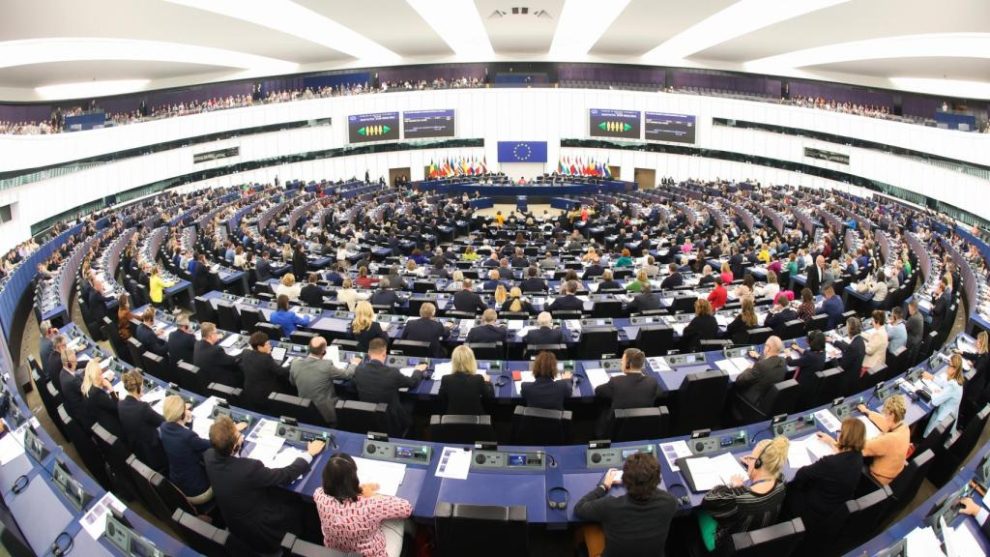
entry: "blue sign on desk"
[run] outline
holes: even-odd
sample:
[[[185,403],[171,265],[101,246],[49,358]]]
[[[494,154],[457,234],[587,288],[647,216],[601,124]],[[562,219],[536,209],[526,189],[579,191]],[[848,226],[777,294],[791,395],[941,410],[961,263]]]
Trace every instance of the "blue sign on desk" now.
[[[548,158],[547,151],[547,142],[543,141],[498,141],[498,162],[547,162]]]

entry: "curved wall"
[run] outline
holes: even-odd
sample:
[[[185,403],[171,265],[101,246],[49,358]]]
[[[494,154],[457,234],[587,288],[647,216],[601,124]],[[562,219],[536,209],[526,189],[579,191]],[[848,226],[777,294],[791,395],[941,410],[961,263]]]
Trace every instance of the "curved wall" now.
[[[361,155],[299,164],[295,169],[250,174],[266,181],[279,172],[283,178],[340,178],[363,175],[366,169],[373,176],[387,176],[389,168],[410,166],[412,180],[423,178],[423,167],[434,159],[449,156],[486,157],[490,168],[497,168],[497,140],[548,141],[548,164],[514,165],[511,173],[533,175],[555,168],[558,158],[569,154],[568,148],[560,148],[560,139],[588,139],[588,109],[603,108],[682,113],[697,115],[697,146],[830,168],[905,188],[990,218],[990,207],[971,203],[990,183],[985,180],[904,157],[769,132],[712,125],[712,117],[752,121],[844,135],[981,164],[990,164],[990,135],[959,132],[791,106],[691,95],[624,91],[569,89],[471,89],[375,94],[302,101],[219,111],[106,129],[49,136],[0,136],[0,172],[43,166],[193,136],[285,122],[331,118],[331,125],[232,138],[128,159],[36,183],[0,191],[0,205],[13,204],[14,221],[0,226],[0,250],[27,236],[31,224],[107,195],[198,170],[272,157],[347,146],[346,116],[372,112],[451,108],[457,113],[456,137],[484,139],[484,149],[421,150]],[[635,168],[656,168],[657,176],[751,178],[771,183],[810,184],[797,173],[780,174],[754,165],[702,159],[690,156],[595,150],[595,160],[620,165],[624,179],[632,179]],[[804,146],[850,154],[850,166],[803,157]],[[237,145],[241,156],[193,165],[192,154]]]

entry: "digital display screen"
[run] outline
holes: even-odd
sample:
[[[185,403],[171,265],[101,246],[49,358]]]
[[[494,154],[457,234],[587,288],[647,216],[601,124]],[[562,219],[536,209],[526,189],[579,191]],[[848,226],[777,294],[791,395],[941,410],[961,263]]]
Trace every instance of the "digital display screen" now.
[[[359,143],[363,142],[397,140],[399,139],[399,112],[386,112],[348,116],[348,134],[350,143]]]
[[[637,111],[616,110],[610,109],[590,109],[589,126],[589,135],[593,137],[609,137],[633,139],[640,139],[641,133],[641,112]]]
[[[527,456],[524,454],[508,454],[508,466],[525,466],[527,463]]]
[[[453,108],[443,110],[433,110],[407,111],[403,112],[403,121],[404,139],[443,137],[453,137],[455,133],[455,116]]]
[[[414,452],[412,448],[408,447],[400,446],[395,446],[395,456],[399,458],[413,458]]]
[[[623,460],[627,459],[631,456],[640,452],[638,448],[632,448],[630,449],[624,449],[621,451],[621,455]]]
[[[663,141],[694,144],[696,140],[696,116],[678,114],[654,112],[645,112],[644,139],[655,141]]]

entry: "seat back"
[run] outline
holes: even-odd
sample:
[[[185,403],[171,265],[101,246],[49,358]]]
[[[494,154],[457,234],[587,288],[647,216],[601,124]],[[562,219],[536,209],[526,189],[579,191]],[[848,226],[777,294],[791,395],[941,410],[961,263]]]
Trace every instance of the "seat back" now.
[[[495,431],[492,424],[490,415],[431,415],[429,429],[429,438],[435,442],[465,444],[473,444],[477,441],[496,441]]]
[[[799,319],[795,319],[785,323],[780,332],[780,336],[784,340],[794,339],[805,335],[805,324],[803,320]]]
[[[145,350],[144,346],[136,338],[132,336],[126,342],[127,351],[131,361],[136,366],[141,364],[141,355]]]
[[[241,388],[214,382],[212,382],[207,385],[207,394],[211,396],[216,396],[227,401],[230,405],[237,406],[243,406],[241,397],[243,391]]]
[[[667,407],[658,407],[627,409],[617,409],[613,411],[610,439],[615,442],[662,438],[666,436],[669,429],[669,422],[670,414]]]
[[[501,342],[493,342],[491,343],[468,343],[467,346],[472,349],[477,360],[501,360],[505,359],[505,345]]]
[[[767,417],[783,414],[789,414],[795,409],[799,395],[799,383],[795,380],[791,379],[774,384],[768,392],[764,407],[767,411]]]
[[[220,329],[228,331],[239,331],[241,319],[237,309],[233,304],[224,300],[218,300],[216,304],[218,319],[217,325]]]
[[[819,314],[814,316],[807,322],[806,327],[806,333],[814,330],[823,331],[828,330],[828,315],[824,314]]]
[[[556,310],[550,312],[554,319],[568,320],[575,319],[582,319],[582,310]]]
[[[286,533],[281,543],[283,557],[361,557],[361,553],[347,553],[303,540],[290,533]]]
[[[930,449],[920,453],[915,453],[902,470],[889,484],[893,498],[884,515],[884,519],[894,516],[906,507],[913,499],[933,464],[935,460],[935,453]]]
[[[264,317],[260,310],[254,308],[242,307],[239,312],[240,318],[240,330],[250,333],[255,332],[258,323],[264,321]]]
[[[762,327],[758,328],[750,329],[747,332],[747,338],[744,344],[748,344],[752,345],[765,343],[769,337],[773,334],[773,330],[767,327]]]
[[[543,351],[547,351],[553,353],[558,360],[565,360],[569,359],[569,351],[566,344],[526,344],[523,355],[524,359],[528,359],[535,356]]]
[[[264,321],[258,321],[255,326],[256,331],[260,331],[265,333],[273,340],[280,340],[283,336],[282,326]]]
[[[485,548],[484,554],[523,556],[528,555],[527,515],[525,506],[502,506],[474,505],[438,502],[435,510],[437,553],[440,557],[459,557],[478,554],[479,543],[483,543]]]
[[[112,434],[99,424],[94,424],[91,429],[93,439],[99,451],[102,455],[109,469],[111,482],[116,493],[118,489],[123,496],[129,498],[135,494],[136,490],[131,480],[131,476],[126,463],[127,459],[131,456],[131,452],[122,439]]]
[[[719,425],[721,413],[729,390],[729,375],[720,370],[711,370],[687,375],[674,396],[675,406],[673,414],[673,434],[684,434],[698,429],[713,428]]]
[[[385,433],[396,436],[402,436],[402,432],[393,432],[388,423],[388,403],[374,403],[351,400],[338,400],[335,407],[337,422],[337,428],[356,433],[366,434],[370,431]]]
[[[837,544],[838,553],[842,553],[867,541],[878,528],[880,520],[888,506],[893,500],[892,492],[890,486],[884,486],[845,504],[848,515]]]
[[[620,317],[624,316],[624,312],[622,302],[617,300],[603,300],[594,302],[592,306],[591,317],[595,318]]]
[[[162,475],[149,467],[132,454],[126,461],[126,466],[139,497],[153,514],[161,520],[166,521],[170,520],[173,509],[169,508],[162,500],[153,484],[163,481]]]
[[[179,361],[176,367],[176,371],[178,382],[183,387],[202,395],[206,395],[208,382],[198,366],[184,361]]]
[[[646,325],[639,327],[635,341],[636,346],[641,350],[649,357],[667,355],[674,347],[674,329],[665,324],[660,323]]]
[[[838,367],[835,367],[816,372],[818,380],[815,398],[811,406],[819,406],[830,402],[839,396],[841,390],[844,370]]]
[[[391,343],[390,352],[397,355],[413,356],[418,357],[431,357],[433,354],[431,343],[426,341],[419,341],[400,339],[396,339]]]
[[[578,358],[583,359],[608,359],[614,357],[619,354],[618,331],[613,327],[605,327],[586,330],[582,332],[578,348]]]
[[[296,330],[290,334],[289,338],[292,343],[297,344],[308,345],[312,339],[320,336],[317,333],[309,331],[304,331]]]
[[[122,340],[115,324],[109,317],[103,317],[102,321],[100,324],[100,330],[102,334],[110,343],[115,353],[126,360],[130,356],[125,345]]]
[[[267,401],[269,411],[273,414],[279,416],[287,416],[295,419],[299,422],[315,425],[327,425],[322,416],[315,406],[312,400],[283,393],[270,393]]]
[[[141,354],[140,366],[144,368],[144,371],[153,376],[169,383],[178,383],[170,367],[166,362],[164,357],[149,351],[144,351]]]
[[[572,412],[523,406],[515,406],[512,422],[512,443],[518,445],[562,445],[570,443],[571,435]]]
[[[67,434],[67,438],[72,444],[75,450],[82,460],[89,472],[103,488],[109,490],[111,486],[109,475],[106,463],[88,431],[84,430],[83,425],[70,416],[64,406],[60,405],[57,409],[59,420],[64,424]]]
[[[184,541],[194,550],[209,557],[224,557],[230,555],[255,555],[254,551],[238,540],[227,530],[218,528],[195,515],[181,510],[176,510],[171,517],[172,521],[177,527]]]
[[[791,520],[748,532],[737,533],[732,535],[732,543],[735,557],[787,557],[792,555],[803,539],[805,534],[805,527],[800,517]]]
[[[915,452],[920,453],[926,450],[931,449],[937,457],[944,451],[944,443],[950,433],[951,433],[954,416],[949,414],[935,426],[928,436],[920,440],[915,446]]]

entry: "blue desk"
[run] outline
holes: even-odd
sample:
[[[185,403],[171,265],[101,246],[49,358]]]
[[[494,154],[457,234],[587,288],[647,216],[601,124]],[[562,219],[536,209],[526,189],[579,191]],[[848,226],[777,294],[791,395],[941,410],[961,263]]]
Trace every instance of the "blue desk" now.
[[[637,189],[636,183],[617,181],[604,181],[599,184],[575,184],[571,183],[558,185],[531,184],[525,185],[484,185],[473,182],[469,183],[450,183],[434,181],[427,181],[414,184],[417,189],[459,196],[464,194],[508,198],[514,199],[521,195],[546,198],[604,193],[617,193],[633,191]]]

